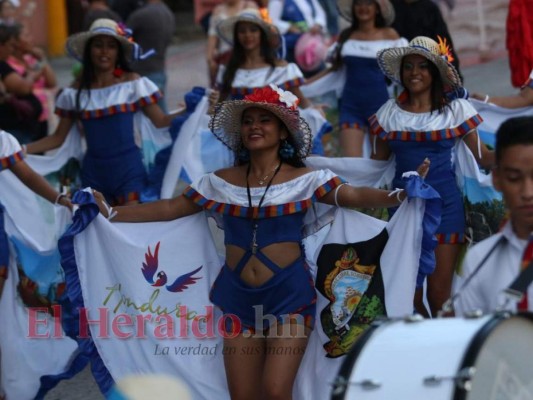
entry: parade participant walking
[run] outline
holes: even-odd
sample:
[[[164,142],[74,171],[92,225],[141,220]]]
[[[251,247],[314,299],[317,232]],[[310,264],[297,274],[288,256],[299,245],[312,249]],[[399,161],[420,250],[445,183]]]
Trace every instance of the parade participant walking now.
[[[329,122],[325,119],[321,110],[315,109],[310,101],[302,94],[300,87],[304,82],[303,74],[297,65],[278,58],[276,53],[281,41],[278,31],[268,18],[264,18],[257,10],[247,9],[235,17],[224,20],[218,27],[219,35],[229,42],[233,43],[233,52],[227,66],[220,69],[216,87],[220,89],[220,96],[221,100],[236,99],[241,99],[244,95],[252,93],[254,89],[267,87],[271,83],[291,92],[299,98],[302,115],[311,127],[315,142],[311,152],[321,154],[321,136],[331,129]]]
[[[481,144],[475,127],[482,121],[476,111],[466,99],[448,100],[447,95],[461,86],[460,77],[451,63],[450,49],[443,43],[438,44],[428,37],[416,37],[406,47],[386,49],[378,52],[378,63],[387,77],[403,86],[406,90],[397,98],[386,102],[370,120],[375,146],[372,158],[384,160],[395,154],[396,173],[393,183],[395,187],[402,187],[401,176],[427,156],[433,166],[426,180],[440,195],[443,200],[442,218],[437,233],[438,244],[435,250],[436,264],[434,271],[424,271],[428,276],[427,297],[432,317],[436,315],[445,300],[450,296],[453,273],[464,240],[465,226],[465,215],[462,195],[456,183],[454,170],[453,149],[458,140],[463,140],[482,167],[491,168],[494,163],[494,154]],[[422,313],[426,312],[422,300],[422,286],[426,275],[420,273],[415,304],[416,309]]]
[[[478,243],[467,252],[462,268],[462,277],[458,283],[456,310],[460,315],[476,310],[480,310],[485,313],[490,313],[505,305],[505,309],[533,310],[533,286],[528,288],[526,299],[530,300],[522,303],[506,303],[503,291],[509,287],[522,269],[527,267],[533,256],[533,242],[531,237],[533,230],[533,117],[518,117],[509,119],[499,127],[496,137],[496,165],[492,172],[494,187],[501,192],[509,212],[509,219],[500,232]]]
[[[399,197],[391,196],[389,191],[348,185],[329,170],[310,170],[303,163],[311,147],[311,131],[298,112],[298,99],[291,93],[274,86],[256,90],[242,100],[227,101],[218,104],[209,125],[215,136],[235,153],[236,166],[205,175],[192,185],[179,197],[141,205],[110,208],[104,203],[102,194],[94,193],[102,214],[114,221],[135,222],[172,220],[199,212],[203,209],[212,213],[224,229],[226,252],[225,263],[211,289],[211,300],[227,315],[236,315],[236,319],[226,317],[225,332],[230,336],[224,339],[224,361],[231,399],[269,398],[291,399],[293,384],[307,344],[307,337],[314,324],[316,296],[312,278],[305,261],[302,244],[305,215],[312,217],[315,202],[348,207],[375,206],[395,206],[405,198],[405,192],[399,192]],[[262,306],[262,314],[276,317],[256,321],[257,306]],[[420,173],[427,171],[428,164],[420,166]]]
[[[220,37],[217,30],[217,26],[224,20],[228,18],[236,15],[245,9],[251,8],[255,8],[256,2],[245,0],[226,0],[215,7],[211,15],[209,22],[208,36],[206,50],[206,57],[208,65],[211,85],[214,85],[218,69],[220,64],[225,65],[231,56],[231,45]]]
[[[59,193],[40,175],[31,168],[24,160],[25,155],[21,146],[15,138],[6,131],[0,130],[0,172],[7,170],[11,170],[21,182],[34,192],[52,203],[72,208],[72,205],[68,197]],[[8,257],[9,253],[7,246],[7,238],[0,236],[0,254],[3,254],[0,258],[0,297],[4,281],[7,277],[7,261],[4,257]],[[0,209],[0,218],[2,212]],[[3,232],[3,225],[1,232]]]
[[[345,29],[341,34],[338,41],[331,70],[338,70],[344,67],[346,79],[340,100],[340,151],[343,156],[362,157],[365,132],[368,127],[368,118],[372,115],[390,98],[385,77],[379,67],[375,56],[379,50],[387,48],[406,46],[408,41],[399,37],[397,32],[390,26],[394,19],[394,10],[389,0],[337,0],[340,15],[351,22],[351,26]]]
[[[109,19],[99,19],[93,23],[90,30],[69,37],[66,46],[70,55],[84,63],[81,76],[74,86],[63,90],[56,101],[56,112],[60,117],[60,122],[54,134],[27,145],[27,153],[40,153],[59,147],[77,120],[81,121],[87,143],[87,150],[82,166],[81,177],[83,186],[90,186],[103,192],[109,202],[119,204],[139,201],[139,196],[145,184],[146,174],[141,152],[134,139],[134,113],[141,110],[157,128],[169,126],[172,120],[178,114],[165,114],[156,103],[161,94],[153,82],[131,71],[129,63],[143,57],[140,47],[132,41],[124,27]]]

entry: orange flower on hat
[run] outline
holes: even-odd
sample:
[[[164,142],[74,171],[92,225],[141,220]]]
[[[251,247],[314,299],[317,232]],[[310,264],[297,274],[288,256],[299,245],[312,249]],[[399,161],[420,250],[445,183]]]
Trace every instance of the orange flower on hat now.
[[[447,42],[446,38],[441,38],[441,36],[437,35],[438,41],[439,52],[442,58],[443,58],[449,63],[453,62],[454,60],[453,56],[452,55],[451,49],[448,43]]]
[[[263,7],[259,9],[259,13],[261,17],[262,20],[268,23],[272,24],[272,20],[266,7]]]

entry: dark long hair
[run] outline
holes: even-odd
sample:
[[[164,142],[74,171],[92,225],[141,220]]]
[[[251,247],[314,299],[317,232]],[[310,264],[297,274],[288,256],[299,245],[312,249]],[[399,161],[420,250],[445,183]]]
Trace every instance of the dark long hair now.
[[[86,43],[84,49],[82,61],[82,67],[79,79],[78,80],[78,89],[76,95],[75,107],[77,114],[80,114],[83,108],[80,102],[81,93],[85,88],[88,92],[88,96],[90,99],[91,91],[90,93],[91,85],[95,78],[94,68],[91,57],[91,47],[94,37],[91,37]],[[122,45],[117,41],[118,45],[117,60],[116,67],[119,67],[126,72],[133,72],[126,58]]]
[[[341,52],[343,46],[353,33],[359,29],[359,22],[355,14],[354,7],[357,0],[353,0],[351,7],[351,25],[340,33],[338,41],[338,45],[337,49],[336,54],[333,60],[333,69],[335,70],[339,69],[342,65],[342,61]],[[375,17],[375,27],[382,28],[386,26],[385,20],[381,13],[381,9],[378,3],[374,1],[376,5],[379,12]]]
[[[447,106],[448,108],[450,102],[446,95],[444,88],[444,84],[439,70],[435,64],[431,60],[427,59],[428,63],[428,68],[430,72],[432,78],[431,89],[431,112],[438,111],[438,113],[442,113]],[[403,86],[405,87],[403,80],[403,73],[405,56],[401,59],[400,72],[400,79]],[[408,95],[410,95],[408,89],[407,91]]]
[[[245,50],[241,44],[237,39],[237,28],[239,23],[236,23],[233,31],[234,44],[231,57],[226,67],[223,77],[222,85],[220,89],[221,94],[220,99],[221,101],[225,100],[229,97],[236,72],[241,66],[245,59]],[[276,50],[271,47],[266,32],[260,27],[260,53],[264,60],[268,64],[273,68],[276,66]]]

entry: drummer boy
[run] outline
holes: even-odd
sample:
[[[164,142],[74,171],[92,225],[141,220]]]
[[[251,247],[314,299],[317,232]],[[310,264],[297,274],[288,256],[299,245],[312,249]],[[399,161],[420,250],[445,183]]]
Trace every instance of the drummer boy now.
[[[533,310],[533,285],[529,286],[527,295],[519,303],[512,301],[506,304],[503,291],[509,287],[523,268],[530,264],[533,254],[533,117],[517,117],[505,121],[498,130],[496,140],[496,165],[492,172],[493,186],[501,192],[509,214],[509,219],[498,233],[478,243],[469,250],[463,263],[463,276],[458,280],[455,307],[456,315],[461,315],[476,310],[480,310],[485,313],[491,313],[502,307],[508,310],[515,311]]]

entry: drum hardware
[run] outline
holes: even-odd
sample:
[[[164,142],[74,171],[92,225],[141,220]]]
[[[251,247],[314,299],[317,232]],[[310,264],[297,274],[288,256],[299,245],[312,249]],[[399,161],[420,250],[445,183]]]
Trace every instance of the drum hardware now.
[[[453,380],[458,388],[466,391],[470,391],[472,387],[471,381],[476,371],[476,367],[467,367],[460,370],[458,374],[454,376],[437,376],[435,375],[427,377],[423,379],[424,384],[428,386],[434,386],[441,385],[442,381],[449,380]]]
[[[404,322],[410,323],[414,323],[424,321],[424,317],[420,314],[417,313],[417,314],[408,315],[403,318]]]
[[[464,317],[467,319],[475,319],[483,317],[484,314],[483,314],[482,310],[478,309],[467,312],[465,312]]]
[[[333,396],[341,394],[345,392],[348,386],[359,386],[365,390],[374,390],[379,388],[383,385],[381,382],[371,379],[365,379],[358,382],[352,382],[342,377],[337,377],[332,384],[333,388],[332,393]]]
[[[505,236],[501,235],[493,246],[490,250],[478,264],[473,270],[473,271],[462,283],[462,284],[454,294],[444,302],[441,308],[442,309],[438,311],[437,315],[439,318],[451,313],[454,311],[454,305],[455,301],[459,298],[464,289],[469,285],[471,281],[479,272],[489,258],[498,247],[502,244],[507,241]]]

